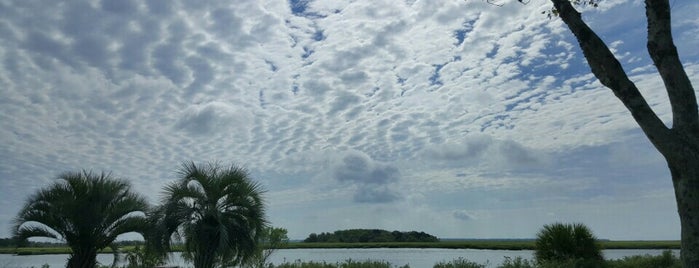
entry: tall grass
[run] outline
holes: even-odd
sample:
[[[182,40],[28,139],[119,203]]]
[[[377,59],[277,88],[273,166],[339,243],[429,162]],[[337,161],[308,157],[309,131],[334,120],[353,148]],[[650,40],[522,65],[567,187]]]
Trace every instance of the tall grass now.
[[[513,259],[509,257],[505,257],[505,258],[504,262],[500,265],[499,264],[498,268],[534,268],[536,267],[535,262],[531,261],[528,260],[521,257],[517,257]]]
[[[595,259],[570,259],[558,261],[548,261],[539,263],[519,257],[513,258],[506,257],[504,262],[494,267],[501,268],[585,268],[589,267],[600,268],[681,268],[682,266],[678,257],[668,250],[657,256],[647,255],[626,257],[619,260],[607,260],[601,262]],[[394,266],[387,262],[383,261],[360,261],[348,260],[344,262],[335,263],[319,262],[304,262],[298,260],[293,263],[286,263],[275,266],[271,265],[267,268],[409,268],[409,265],[400,266]],[[491,267],[488,263],[482,264],[476,263],[463,258],[459,258],[449,261],[436,263],[432,268],[480,268]]]
[[[343,262],[334,263],[320,262],[316,262],[312,261],[308,262],[302,262],[300,259],[292,263],[284,263],[277,266],[268,266],[271,268],[393,268],[398,266],[392,266],[389,262],[383,261],[368,260],[364,261],[357,261],[349,259]],[[410,268],[406,265],[398,268]]]
[[[663,268],[681,268],[682,266],[679,257],[675,256],[671,251],[667,250],[660,255],[656,256],[647,255],[641,256],[633,256],[622,258],[624,259],[607,261],[607,267],[612,268],[654,268],[658,267]]]
[[[460,258],[453,260],[449,262],[440,262],[434,265],[433,268],[484,268],[488,265],[486,264],[479,264],[460,257]]]

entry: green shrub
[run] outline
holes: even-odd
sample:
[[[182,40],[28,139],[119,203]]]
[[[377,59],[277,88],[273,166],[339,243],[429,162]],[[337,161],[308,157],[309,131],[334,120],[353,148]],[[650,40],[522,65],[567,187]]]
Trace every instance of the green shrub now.
[[[302,262],[298,260],[293,263],[283,263],[275,267],[280,268],[335,268],[338,266],[331,264],[329,264],[325,262],[312,262],[314,261],[306,262]]]
[[[537,264],[536,268],[607,268],[606,264],[604,260],[590,259],[570,259],[566,260],[546,261]]]
[[[126,264],[123,268],[149,268],[165,264],[164,257],[160,255],[139,246],[135,246],[133,249],[125,254],[125,258]]]
[[[355,261],[354,261],[350,259],[338,265],[339,268],[390,268],[392,267],[390,263],[385,261],[375,261],[369,260],[361,262]]]
[[[603,260],[601,249],[595,237],[592,233],[589,228],[582,224],[568,224],[557,223],[549,225],[545,225],[537,235],[535,254],[536,261],[540,264],[557,264],[562,263],[575,266],[565,266],[568,267],[598,267],[602,266]]]
[[[460,257],[460,258],[453,260],[450,262],[439,262],[432,267],[437,268],[485,268],[487,264],[479,264],[465,259]]]
[[[634,256],[626,257],[622,259],[618,260],[611,260],[607,262],[609,268],[682,268],[681,260],[670,251],[668,250],[662,253],[662,255],[654,256],[649,255],[639,256]]]
[[[392,268],[392,265],[390,263],[383,261],[375,261],[371,260],[361,261],[355,261],[350,259],[343,262],[334,264],[325,262],[316,262],[312,261],[308,262],[303,262],[298,260],[293,263],[284,263],[275,267],[278,268]],[[410,268],[406,265],[400,268]]]
[[[509,257],[505,257],[505,258],[504,262],[500,265],[499,264],[498,268],[536,268],[535,263],[521,257],[517,257],[513,259]]]

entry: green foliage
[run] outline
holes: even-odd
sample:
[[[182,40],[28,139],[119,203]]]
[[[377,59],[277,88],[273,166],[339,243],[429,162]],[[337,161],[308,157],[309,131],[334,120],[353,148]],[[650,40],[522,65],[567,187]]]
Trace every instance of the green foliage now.
[[[568,259],[566,260],[553,260],[540,262],[536,267],[541,268],[603,268],[607,266],[604,260],[584,259]]]
[[[289,243],[288,232],[285,228],[265,227],[260,234],[259,239],[262,247],[266,249],[278,249],[283,247]]]
[[[108,174],[103,173],[99,174],[83,171],[84,172],[66,173],[59,176],[57,181],[49,187],[42,189],[30,197],[14,221],[13,233],[17,241],[23,241],[31,237],[46,237],[65,241],[72,250],[66,267],[86,267],[90,268],[96,266],[96,255],[99,250],[109,247],[115,248],[114,240],[121,234],[132,232],[144,233],[147,227],[146,220],[144,214],[148,209],[147,203],[143,197],[131,191],[131,185],[126,181],[113,178]]]
[[[675,257],[671,251],[667,250],[662,253],[662,255],[656,256],[647,255],[641,256],[636,256],[626,257],[622,259],[618,260],[611,260],[607,262],[609,268],[681,268],[682,266],[680,259],[676,255]]]
[[[285,247],[288,243],[289,239],[287,235],[287,230],[283,228],[267,227],[263,228],[258,237],[258,248],[256,253],[243,267],[261,268],[270,266],[267,264],[269,258],[275,250],[281,248]]]
[[[246,170],[235,166],[224,168],[212,163],[204,167],[189,163],[182,166],[179,180],[165,187],[165,196],[161,205],[151,212],[149,216],[153,229],[147,237],[149,247],[163,255],[169,250],[172,236],[185,239],[183,257],[190,256],[195,268],[206,268],[235,265],[248,262],[258,251],[258,238],[266,225],[264,204],[262,198],[262,190],[259,185],[251,180]]]
[[[439,242],[438,238],[423,232],[418,232],[414,231],[406,232],[395,231],[391,232],[385,230],[375,229],[350,229],[348,230],[339,230],[332,233],[322,233],[318,234],[312,233],[303,241],[307,243],[329,242],[352,243],[390,242]]]
[[[267,266],[271,268],[273,267],[280,268],[390,268],[394,267],[389,263],[384,261],[375,261],[371,260],[361,261],[355,261],[350,259],[340,263],[314,262],[302,262],[299,260],[293,263],[284,263],[277,266]],[[410,268],[406,265],[399,268]]]
[[[572,260],[579,264],[581,259],[585,263],[598,263],[604,261],[599,244],[589,228],[582,224],[568,224],[556,223],[549,225],[545,225],[537,235],[535,257],[538,263],[542,264],[550,262],[567,262]]]
[[[338,266],[335,264],[329,264],[325,262],[303,262],[300,260],[298,260],[292,263],[283,263],[277,266],[273,266],[271,267],[280,268],[334,268]]]
[[[500,265],[496,267],[501,268],[536,268],[535,263],[521,257],[517,257],[513,259],[509,257],[505,257],[505,258],[504,262]]]
[[[165,264],[164,258],[160,255],[139,246],[135,246],[132,250],[126,253],[125,258],[126,264],[123,268],[150,268],[161,265]]]
[[[437,268],[484,268],[488,265],[486,264],[479,264],[465,259],[460,257],[460,258],[453,260],[449,262],[439,262],[432,267]]]
[[[24,242],[26,244],[27,241],[26,240],[22,241],[17,240],[19,239],[9,238],[0,238],[0,247],[17,247]]]

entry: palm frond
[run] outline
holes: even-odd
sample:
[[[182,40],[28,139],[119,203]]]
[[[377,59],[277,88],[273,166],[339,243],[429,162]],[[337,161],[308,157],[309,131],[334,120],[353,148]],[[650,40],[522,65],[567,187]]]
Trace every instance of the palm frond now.
[[[49,227],[45,226],[29,225],[22,225],[22,226],[14,230],[14,237],[17,239],[22,240],[33,237],[41,237],[52,238],[57,240],[61,240],[61,236],[54,230]]]

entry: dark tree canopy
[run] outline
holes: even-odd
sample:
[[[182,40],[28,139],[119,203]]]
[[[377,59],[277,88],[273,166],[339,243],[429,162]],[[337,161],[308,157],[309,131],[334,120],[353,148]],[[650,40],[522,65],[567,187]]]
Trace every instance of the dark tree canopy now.
[[[347,230],[339,230],[332,233],[325,233],[325,232],[318,234],[312,233],[303,241],[308,243],[319,242],[332,242],[349,243],[372,242],[439,242],[438,238],[427,233],[414,231],[406,232],[395,231],[391,232],[385,230],[375,229],[351,229]]]

